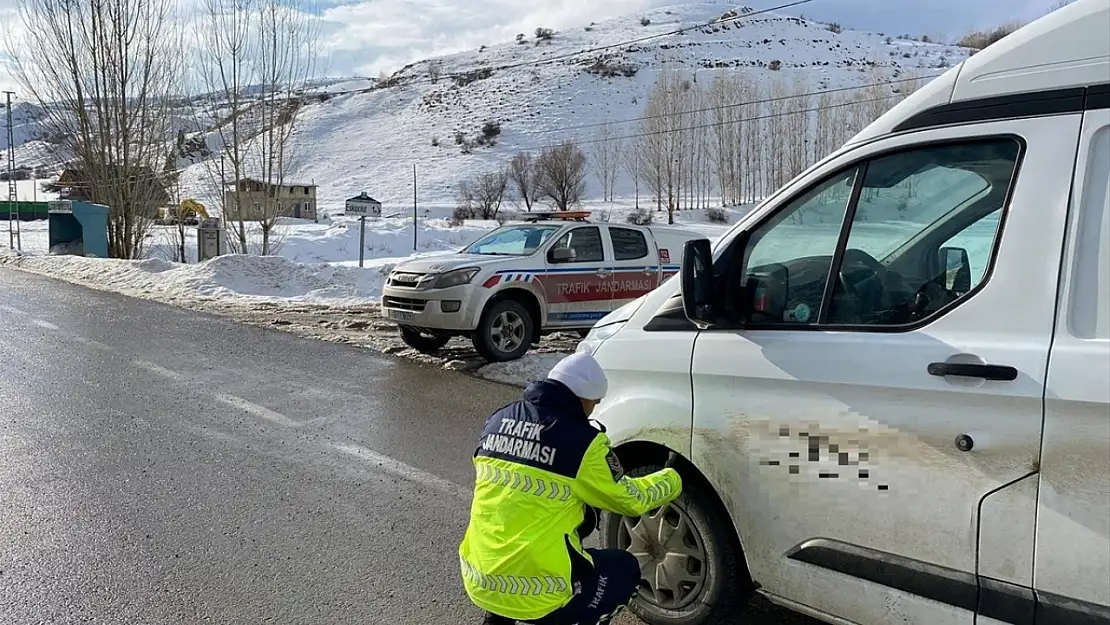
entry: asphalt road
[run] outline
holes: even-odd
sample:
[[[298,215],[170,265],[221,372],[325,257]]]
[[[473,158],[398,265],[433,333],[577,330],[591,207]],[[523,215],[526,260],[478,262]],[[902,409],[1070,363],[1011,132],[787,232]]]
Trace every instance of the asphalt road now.
[[[312,341],[150,302],[94,291],[20,272],[0,270],[0,565],[0,624],[304,623],[460,625],[481,620],[460,590],[455,550],[465,525],[472,474],[469,455],[486,414],[517,397],[516,389],[342,345]],[[752,625],[813,622],[772,610],[760,609]]]

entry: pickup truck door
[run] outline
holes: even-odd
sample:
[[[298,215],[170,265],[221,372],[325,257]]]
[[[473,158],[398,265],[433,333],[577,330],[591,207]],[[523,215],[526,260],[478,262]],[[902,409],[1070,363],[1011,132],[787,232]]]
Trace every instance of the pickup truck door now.
[[[1036,529],[1036,491],[1046,374],[1068,197],[1081,115],[977,123],[894,135],[848,151],[791,184],[769,210],[744,228],[753,237],[746,246],[721,247],[714,268],[751,287],[757,310],[743,327],[702,330],[696,339],[691,367],[694,404],[693,460],[714,483],[736,522],[753,576],[767,593],[853,622],[964,625],[1004,622],[1027,624],[1033,611],[1033,546]]]
[[[610,281],[613,273],[607,266],[611,259],[601,225],[584,225],[570,228],[560,236],[546,253],[545,269],[541,284],[547,303],[546,327],[588,327],[611,311]],[[573,249],[573,260],[557,260],[554,253],[558,249]]]
[[[621,306],[659,287],[661,272],[653,238],[648,235],[643,229],[614,226],[605,226],[610,245],[612,262],[608,264],[612,274],[610,285],[611,301],[611,310],[615,310]]]

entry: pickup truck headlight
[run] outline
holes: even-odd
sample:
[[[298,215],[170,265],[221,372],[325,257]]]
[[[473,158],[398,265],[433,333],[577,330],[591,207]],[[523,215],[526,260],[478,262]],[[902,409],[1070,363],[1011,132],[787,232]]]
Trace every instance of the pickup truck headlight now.
[[[438,277],[434,284],[434,288],[441,289],[458,286],[469,283],[479,272],[479,268],[475,267],[469,267],[450,271],[443,274]]]

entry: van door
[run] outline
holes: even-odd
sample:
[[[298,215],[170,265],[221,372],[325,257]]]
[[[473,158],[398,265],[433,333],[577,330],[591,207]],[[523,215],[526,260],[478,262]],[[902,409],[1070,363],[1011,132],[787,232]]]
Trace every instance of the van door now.
[[[1048,375],[1038,508],[1035,586],[1038,597],[1037,624],[1070,623],[1110,623],[1110,391],[1110,233],[1110,110],[1088,111],[1085,116],[1073,190],[1064,277]]]
[[[1014,606],[994,588],[979,592],[979,574],[986,570],[1012,587],[1031,588],[1035,501],[1005,494],[1037,472],[1044,386],[1067,198],[1080,115],[981,123],[886,137],[840,156],[785,189],[775,210],[746,227],[751,239],[720,248],[714,272],[730,280],[724,310],[736,319],[732,327],[699,332],[693,355],[694,461],[713,477],[737,524],[753,576],[772,595],[859,623],[969,624],[1007,616],[991,605]],[[980,563],[980,536],[1009,548]],[[1031,613],[1031,592],[1019,597]]]
[[[659,285],[660,270],[653,243],[642,229],[629,228],[616,226],[606,226],[611,247],[613,261],[608,265],[613,273],[610,284],[611,301],[610,310],[615,310],[621,306],[651,291]]]
[[[606,248],[600,226],[591,225],[571,228],[564,233],[547,252],[545,272],[540,282],[548,304],[546,326],[556,327],[561,326],[578,327],[589,326],[611,311],[610,283],[612,272],[606,265],[612,257],[606,255]],[[561,259],[557,257],[559,249],[571,251],[571,258]]]

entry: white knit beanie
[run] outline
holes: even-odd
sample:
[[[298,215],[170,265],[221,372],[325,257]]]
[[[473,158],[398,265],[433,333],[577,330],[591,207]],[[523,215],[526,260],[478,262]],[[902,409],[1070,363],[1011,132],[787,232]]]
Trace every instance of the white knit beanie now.
[[[565,358],[556,364],[547,377],[566,385],[578,398],[590,400],[600,400],[607,394],[607,377],[598,362],[589,353],[579,352]]]

